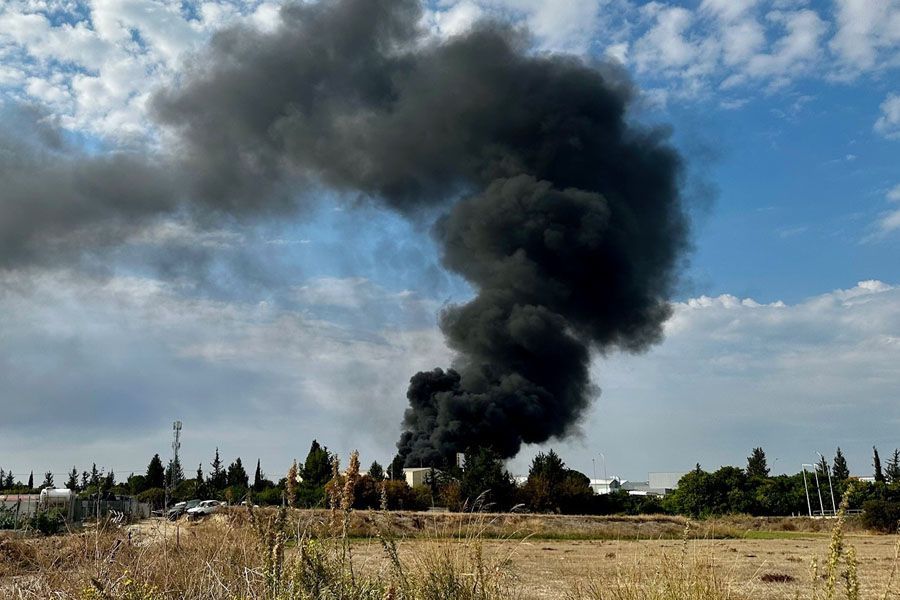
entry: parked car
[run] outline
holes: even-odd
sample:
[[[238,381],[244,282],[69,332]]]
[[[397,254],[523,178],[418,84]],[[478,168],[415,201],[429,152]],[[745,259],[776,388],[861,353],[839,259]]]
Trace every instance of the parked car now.
[[[187,514],[189,518],[199,518],[216,512],[226,503],[213,500],[207,500],[201,502],[196,506],[187,510]]]
[[[191,509],[201,504],[202,500],[189,500],[191,501],[177,503],[170,508],[166,515],[169,520],[174,521]]]

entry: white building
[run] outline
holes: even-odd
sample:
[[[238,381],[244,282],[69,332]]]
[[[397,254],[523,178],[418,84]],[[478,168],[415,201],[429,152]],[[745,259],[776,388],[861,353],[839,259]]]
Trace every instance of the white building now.
[[[404,468],[403,471],[407,484],[411,487],[425,486],[428,473],[433,469],[421,467],[423,468]]]
[[[613,493],[619,490],[623,482],[619,477],[610,478],[590,479],[590,486],[595,494],[608,494]]]

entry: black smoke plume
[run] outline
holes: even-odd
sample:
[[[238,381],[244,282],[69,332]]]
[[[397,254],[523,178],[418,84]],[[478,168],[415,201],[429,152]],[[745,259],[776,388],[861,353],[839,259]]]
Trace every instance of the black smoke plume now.
[[[228,215],[267,215],[293,209],[308,182],[370,197],[407,215],[446,212],[434,227],[446,267],[468,279],[478,294],[471,302],[444,310],[439,322],[456,357],[452,369],[420,373],[412,377],[399,449],[408,464],[435,464],[473,445],[491,446],[505,456],[513,456],[522,445],[570,434],[595,392],[588,375],[591,354],[617,348],[636,352],[659,340],[687,237],[687,221],[679,191],[680,158],[667,142],[667,131],[631,125],[626,114],[634,92],[618,68],[573,57],[533,53],[526,32],[500,23],[482,23],[469,32],[443,41],[430,38],[420,28],[422,9],[418,0],[326,0],[284,6],[279,26],[271,33],[240,26],[218,33],[176,88],[154,98],[154,118],[177,139],[164,164],[177,165],[178,193],[142,185],[153,192],[147,199],[119,186],[100,190],[98,204],[89,203],[93,189],[69,168],[55,176],[61,187],[75,182],[72,208],[89,221],[115,199],[133,200],[133,212],[164,211],[186,203],[195,210]],[[117,165],[101,161],[94,168],[100,176]]]

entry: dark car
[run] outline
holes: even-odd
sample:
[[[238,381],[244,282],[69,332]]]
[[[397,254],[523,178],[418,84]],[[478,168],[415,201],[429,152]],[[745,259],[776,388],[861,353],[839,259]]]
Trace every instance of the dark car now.
[[[176,520],[190,509],[197,506],[202,502],[199,500],[191,500],[186,502],[180,502],[174,505],[166,514],[167,518],[172,521]]]

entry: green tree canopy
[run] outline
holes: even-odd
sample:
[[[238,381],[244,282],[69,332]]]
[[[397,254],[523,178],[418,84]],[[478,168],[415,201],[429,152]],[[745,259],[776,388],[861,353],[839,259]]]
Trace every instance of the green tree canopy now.
[[[237,457],[229,466],[227,470],[227,487],[234,487],[247,488],[249,483],[249,476],[244,468],[240,457]]]
[[[73,491],[78,491],[78,474],[77,469],[74,465],[69,475],[66,485],[67,488]]]
[[[900,482],[900,449],[895,449],[891,457],[888,461],[885,470],[885,478],[888,483],[892,484]]]
[[[303,479],[303,483],[313,487],[324,487],[332,477],[332,462],[333,458],[325,447],[321,447],[317,440],[313,440],[308,454],[305,461],[301,475]]]
[[[368,474],[374,481],[379,482],[384,480],[385,476],[384,471],[382,467],[377,461],[373,461],[368,470]]]
[[[216,447],[214,459],[211,463],[211,470],[210,475],[207,481],[210,490],[215,491],[220,491],[227,487],[227,475],[220,457],[218,448]]]
[[[165,470],[161,460],[159,454],[155,454],[148,465],[145,480],[146,489],[155,488],[159,488],[161,489],[165,487]],[[96,465],[94,465],[94,469],[96,470]]]
[[[753,449],[747,460],[746,476],[750,478],[765,478],[769,476],[769,469],[767,465],[767,459],[764,450],[760,447],[758,447]]]
[[[477,510],[508,510],[514,503],[515,485],[511,476],[506,470],[502,460],[497,453],[488,448],[480,448],[466,453],[465,469],[461,481],[461,491],[470,508]]]
[[[842,482],[848,479],[850,475],[849,467],[840,447],[838,447],[834,458],[832,472],[833,478],[841,482]]]

